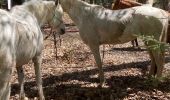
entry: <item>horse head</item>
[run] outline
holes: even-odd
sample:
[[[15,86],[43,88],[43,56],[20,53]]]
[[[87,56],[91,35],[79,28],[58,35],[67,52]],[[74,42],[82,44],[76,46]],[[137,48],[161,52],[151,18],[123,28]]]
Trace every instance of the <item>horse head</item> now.
[[[53,13],[52,11],[53,15],[53,16],[52,20],[48,23],[55,29],[56,29],[59,34],[64,34],[65,32],[65,25],[62,19],[62,17],[64,13],[62,8],[58,0],[56,3],[55,1],[55,9]]]

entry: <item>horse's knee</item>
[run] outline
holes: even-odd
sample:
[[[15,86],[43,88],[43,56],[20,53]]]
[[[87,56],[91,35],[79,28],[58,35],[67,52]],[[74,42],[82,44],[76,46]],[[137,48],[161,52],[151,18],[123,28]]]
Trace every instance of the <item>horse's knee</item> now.
[[[32,60],[36,67],[38,65],[36,64],[41,64],[42,60],[42,56],[40,52],[40,55],[33,57],[33,59]]]
[[[155,53],[154,54],[154,60],[156,68],[155,73],[156,78],[157,77],[161,77],[162,75],[163,68],[165,60],[164,53],[164,51],[159,51]]]
[[[163,66],[159,66],[157,70],[156,75],[157,77],[161,77],[162,76]]]
[[[12,73],[12,66],[8,67],[1,67],[0,70],[0,82],[1,80],[0,84],[6,83],[6,82],[10,81],[10,80]],[[2,86],[1,84],[0,87]]]
[[[162,72],[164,67],[165,57],[164,56],[164,52],[162,55],[161,53],[158,61],[159,61],[157,68],[157,73],[156,71],[157,77],[161,77],[162,76]]]
[[[0,67],[0,72],[1,70],[0,75],[0,100],[9,100],[10,94],[10,84],[12,73],[12,66],[3,66],[5,67]]]
[[[0,98],[2,100],[9,100],[10,96],[11,87],[10,83],[7,83],[7,87],[6,88],[3,92],[4,92],[2,96]]]
[[[135,41],[136,47],[140,46],[138,44],[137,38],[133,41]]]
[[[157,67],[155,63],[151,63],[151,66],[149,72],[149,76],[155,76],[157,71],[156,72],[157,68]]]

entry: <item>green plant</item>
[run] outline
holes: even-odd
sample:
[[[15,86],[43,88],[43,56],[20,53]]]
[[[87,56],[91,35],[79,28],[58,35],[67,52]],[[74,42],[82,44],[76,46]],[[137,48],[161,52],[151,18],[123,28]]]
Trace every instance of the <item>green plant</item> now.
[[[2,8],[2,6],[5,2],[5,0],[0,0],[0,8]]]
[[[149,49],[161,51],[167,49],[169,49],[170,47],[170,45],[168,43],[162,42],[159,41],[154,38],[154,36],[150,36],[140,35],[141,36],[137,36],[142,39],[148,48]]]

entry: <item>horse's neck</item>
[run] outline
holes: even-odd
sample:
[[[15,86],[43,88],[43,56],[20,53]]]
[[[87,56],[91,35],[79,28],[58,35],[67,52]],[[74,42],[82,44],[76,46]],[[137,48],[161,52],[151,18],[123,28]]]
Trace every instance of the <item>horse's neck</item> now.
[[[23,6],[16,6],[12,8],[10,12],[11,12],[11,15],[15,18],[19,20],[24,20],[25,21],[29,20],[29,18],[33,15],[31,13],[26,10],[25,9]]]
[[[44,8],[44,6],[39,6],[38,3],[35,7],[33,4],[26,4],[19,6],[15,9],[20,11],[13,11],[11,12],[15,14],[16,12],[16,17],[18,13],[19,17],[25,19],[23,20],[28,20],[23,18],[26,16],[21,13],[26,13],[28,17],[29,15],[30,17],[30,14],[35,17],[37,21],[39,26],[41,26],[45,24],[47,19],[46,18],[46,17],[48,14],[49,13],[47,9]]]
[[[86,13],[81,9],[85,9],[83,8],[90,6],[88,4],[83,2],[79,0],[68,0],[65,2],[63,4],[61,0],[61,4],[62,6],[69,15],[73,21],[77,24],[81,23],[80,22],[79,20],[83,14],[84,13]]]
[[[25,11],[26,10],[29,12],[36,18],[39,25],[40,26],[44,25],[46,22],[46,16],[48,13],[46,9],[45,11],[43,7],[30,7],[29,5],[25,7]]]

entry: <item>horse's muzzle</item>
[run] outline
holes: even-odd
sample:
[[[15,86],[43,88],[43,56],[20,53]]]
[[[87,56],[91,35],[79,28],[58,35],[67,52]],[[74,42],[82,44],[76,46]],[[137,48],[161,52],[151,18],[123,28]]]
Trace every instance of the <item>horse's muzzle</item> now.
[[[61,30],[61,35],[65,34],[65,29],[61,29],[60,32]]]

